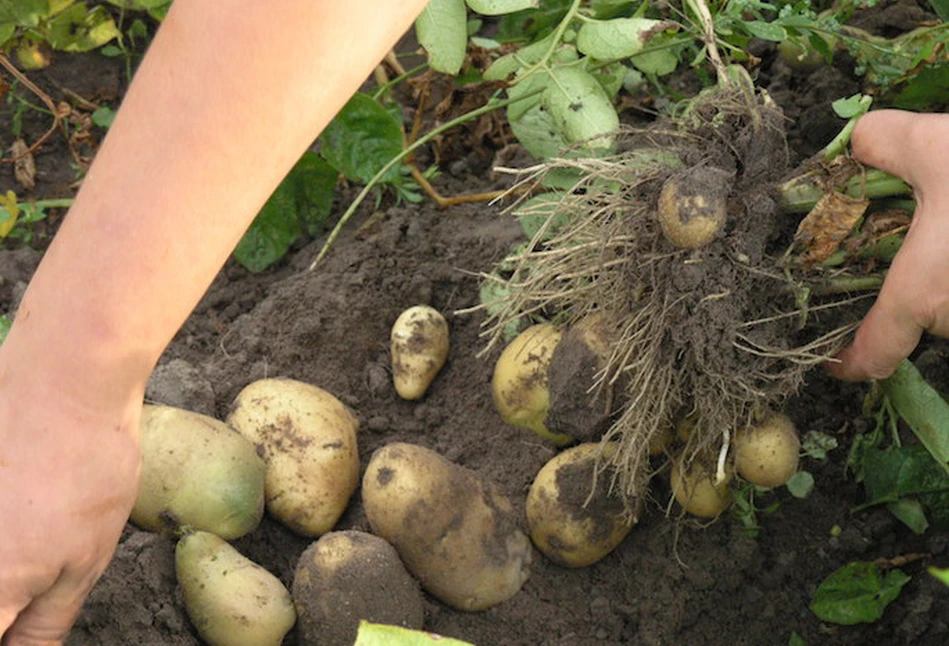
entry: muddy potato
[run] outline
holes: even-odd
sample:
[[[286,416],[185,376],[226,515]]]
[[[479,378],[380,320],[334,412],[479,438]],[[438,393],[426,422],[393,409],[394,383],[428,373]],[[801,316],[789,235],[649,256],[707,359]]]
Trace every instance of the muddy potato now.
[[[553,561],[571,567],[583,567],[596,562],[614,550],[629,533],[636,522],[636,509],[628,509],[621,498],[609,493],[609,476],[597,472],[599,461],[609,456],[614,446],[603,447],[600,443],[585,443],[561,452],[545,464],[538,473],[529,491],[526,506],[526,514],[531,537],[536,547]]]
[[[140,423],[142,466],[139,491],[131,515],[132,522],[144,529],[153,531],[185,525],[213,532],[226,539],[233,539],[252,531],[259,523],[264,511],[265,464],[257,452],[256,446],[226,424],[214,418],[170,406],[146,405],[143,410]]]
[[[394,548],[382,538],[361,531],[338,531],[325,534],[303,552],[297,565],[291,593],[298,613],[298,629],[302,644],[318,644],[322,646],[352,646],[361,620],[418,629],[422,627],[424,616],[423,599],[417,583],[406,570]]]
[[[248,384],[237,396],[228,420],[233,427],[259,447],[266,463],[266,507],[269,513],[292,530],[304,535],[317,536],[331,530],[345,509],[358,483],[359,467],[357,444],[358,420],[350,410],[331,394],[315,386],[290,379],[270,378]]]
[[[401,398],[408,400],[417,400],[423,396],[446,361],[449,351],[449,329],[445,318],[434,308],[427,306],[414,306],[404,311],[396,320],[391,330],[390,341],[390,349],[394,387]]]
[[[797,470],[801,445],[795,426],[789,418],[782,414],[775,414],[757,426],[740,431],[735,440],[735,465],[740,476],[750,482],[763,487],[776,487],[784,485]]]
[[[569,443],[572,439],[564,434],[552,433],[544,424],[550,404],[550,397],[547,378],[547,370],[554,351],[563,334],[551,324],[538,324],[528,328],[515,338],[502,352],[496,364],[492,380],[492,396],[496,408],[506,423],[531,430],[542,437],[559,445]]]
[[[714,468],[705,466],[698,461],[693,462],[684,470],[678,460],[672,460],[670,483],[675,499],[686,512],[704,518],[715,518],[728,508],[731,503],[731,494],[729,488],[731,477],[730,473],[726,472],[725,477],[721,482],[715,483],[716,477]]]
[[[185,607],[188,615],[204,642],[212,646],[279,646],[296,621],[296,614],[290,593],[274,575],[241,554],[222,538],[208,532],[198,531],[182,536],[175,549],[175,568]]]
[[[502,602],[516,594],[529,576],[532,551],[530,540],[520,529],[511,504],[495,487],[470,470],[455,464],[429,449],[405,443],[395,443],[380,448],[373,454],[363,478],[362,499],[372,531],[393,545],[408,569],[428,592],[454,608],[467,611],[482,610]]]
[[[711,167],[699,166],[687,170],[667,180],[661,191],[658,203],[658,218],[661,229],[667,240],[677,247],[687,249],[696,249],[711,243],[723,230],[727,217],[727,202],[729,173]]]

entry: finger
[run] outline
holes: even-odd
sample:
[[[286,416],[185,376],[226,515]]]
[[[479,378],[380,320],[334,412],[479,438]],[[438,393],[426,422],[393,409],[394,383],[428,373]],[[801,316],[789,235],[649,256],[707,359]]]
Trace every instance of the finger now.
[[[64,574],[49,591],[33,600],[26,608],[21,611],[4,637],[3,646],[58,646],[66,639],[88,593],[99,576],[98,569],[86,574]]]
[[[932,134],[938,127],[944,125],[937,115],[920,114],[898,110],[879,110],[868,113],[859,119],[851,138],[853,156],[859,161],[898,176],[918,188],[919,178],[915,176],[919,167],[918,160],[921,148],[931,145]]]
[[[891,308],[888,301],[881,296],[862,322],[852,345],[844,350],[836,357],[837,361],[828,363],[827,368],[830,373],[838,378],[849,381],[859,381],[885,378],[894,372],[902,360],[909,356],[920,340],[923,329],[911,319],[900,314],[901,310]]]

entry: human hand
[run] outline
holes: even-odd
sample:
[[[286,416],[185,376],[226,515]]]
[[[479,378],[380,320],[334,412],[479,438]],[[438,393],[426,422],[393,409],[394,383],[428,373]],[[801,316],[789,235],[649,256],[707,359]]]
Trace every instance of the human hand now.
[[[141,399],[112,414],[73,402],[48,384],[34,385],[0,362],[0,528],[0,633],[4,646],[59,645],[65,639],[91,587],[106,568],[134,502],[140,462],[136,435]]]
[[[949,168],[942,161],[949,144],[949,114],[919,114],[894,110],[882,110],[869,113],[860,119],[852,137],[853,156],[858,160],[901,177],[913,187],[917,203],[915,214],[901,249],[893,261],[883,286],[872,308],[862,322],[851,345],[839,354],[836,362],[827,363],[829,372],[839,378],[852,381],[886,378],[914,350],[924,330],[941,337],[949,337]]]

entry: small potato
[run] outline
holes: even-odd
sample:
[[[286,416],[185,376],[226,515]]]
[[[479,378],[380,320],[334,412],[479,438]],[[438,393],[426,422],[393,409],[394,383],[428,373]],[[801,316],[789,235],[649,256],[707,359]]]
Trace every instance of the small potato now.
[[[188,615],[204,642],[212,646],[279,646],[296,621],[296,614],[290,594],[275,576],[243,555],[221,538],[208,532],[196,531],[181,538],[176,546],[175,555],[176,573]]]
[[[140,422],[142,466],[139,491],[131,515],[131,521],[143,529],[154,531],[186,525],[212,532],[226,539],[238,538],[256,528],[264,512],[265,464],[257,452],[255,445],[223,422],[207,416],[170,406],[145,405]]]
[[[544,423],[550,404],[547,370],[554,351],[563,334],[551,324],[538,324],[528,328],[515,338],[502,352],[496,364],[492,380],[492,395],[496,408],[506,423],[531,430],[545,439],[559,445],[568,444],[572,439],[567,435],[550,432]]]
[[[454,608],[466,611],[482,610],[505,601],[517,593],[529,576],[532,551],[530,540],[520,529],[510,501],[474,472],[451,462],[429,449],[405,443],[395,443],[380,448],[373,455],[363,478],[362,491],[363,504],[373,532],[393,545],[410,571],[428,592]]]
[[[445,318],[434,308],[427,306],[415,306],[407,309],[398,317],[391,330],[390,347],[394,387],[401,398],[408,400],[417,400],[423,396],[446,361],[449,351],[449,329]]]
[[[703,166],[699,166],[687,170],[667,180],[661,191],[658,203],[658,218],[661,229],[667,240],[677,247],[687,249],[696,249],[711,243],[723,230],[727,217],[728,181],[732,175],[719,169]]]
[[[359,462],[357,446],[358,420],[350,410],[331,394],[315,386],[290,379],[269,378],[251,383],[238,394],[227,421],[244,436],[259,446],[266,464],[266,509],[278,520],[294,531],[303,535],[317,536],[331,530],[345,509],[359,481]]]
[[[636,522],[635,509],[628,509],[620,497],[609,494],[609,477],[597,473],[599,460],[606,458],[616,449],[613,445],[602,446],[598,443],[584,443],[561,452],[543,466],[531,486],[526,503],[526,514],[532,540],[537,548],[555,562],[571,567],[583,567],[596,562],[614,550],[629,533]]]
[[[737,471],[742,478],[759,486],[772,488],[784,485],[797,470],[801,445],[795,426],[789,418],[782,414],[775,414],[759,425],[739,432],[735,441],[735,463]]]
[[[423,599],[417,583],[406,570],[394,548],[383,539],[368,533],[356,531],[338,531],[325,534],[303,552],[297,566],[292,588],[293,599],[298,612],[299,632],[302,644],[318,644],[322,646],[352,646],[361,620],[418,629],[422,627],[424,616]]]
[[[715,518],[728,508],[731,503],[731,494],[729,488],[731,477],[730,473],[726,472],[726,477],[720,482],[716,484],[714,469],[708,468],[697,461],[693,463],[683,472],[678,460],[673,460],[671,469],[670,482],[675,499],[688,513],[705,518]]]

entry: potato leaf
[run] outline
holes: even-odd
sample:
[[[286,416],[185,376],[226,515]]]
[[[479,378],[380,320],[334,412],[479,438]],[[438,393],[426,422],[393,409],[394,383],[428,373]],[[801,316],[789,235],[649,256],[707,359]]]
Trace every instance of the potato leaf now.
[[[12,320],[6,315],[0,315],[0,343],[1,345],[6,338],[12,325]]]
[[[89,10],[84,3],[77,3],[67,8],[49,21],[47,39],[51,47],[58,50],[70,52],[86,52],[97,48],[122,35],[107,9],[100,5]]]
[[[47,0],[18,0],[9,2],[0,3],[0,25],[9,25],[13,27],[33,27],[39,24],[40,20],[49,15],[49,5]]]
[[[331,211],[334,188],[339,172],[313,152],[307,152],[287,175],[266,203],[234,251],[234,258],[250,271],[259,273],[284,256],[292,243],[305,232],[315,236],[320,232]]]
[[[604,21],[591,20],[584,23],[577,34],[577,47],[582,53],[600,60],[615,60],[629,57],[641,53],[652,37],[664,31],[677,28],[676,23],[635,17],[637,18],[620,18]]]
[[[769,22],[758,20],[750,20],[741,23],[750,35],[767,41],[780,42],[787,40],[788,36],[787,30],[782,26]]]
[[[327,127],[320,138],[322,156],[349,180],[361,183],[368,183],[382,167],[402,151],[403,139],[401,127],[396,117],[368,95],[357,92]],[[398,177],[399,170],[396,166],[382,180],[391,181]]]
[[[612,150],[614,141],[613,134],[619,126],[619,119],[615,109],[603,88],[591,74],[577,65],[554,68],[550,73],[553,81],[542,95],[542,100],[559,132],[568,143],[585,142],[586,152],[596,155]]]
[[[931,387],[911,361],[905,359],[893,374],[881,382],[883,391],[899,415],[909,426],[936,461],[949,474],[949,405],[937,391]]]
[[[488,81],[495,81],[502,80],[526,66],[532,65],[540,61],[545,55],[553,42],[553,38],[552,35],[524,47],[516,51],[501,57],[492,63],[484,73],[484,79]]]
[[[949,568],[943,568],[929,567],[928,572],[939,580],[948,587],[949,585]]]
[[[853,562],[833,572],[820,584],[810,605],[811,611],[822,621],[844,625],[873,622],[879,619],[888,605],[899,596],[901,589],[911,578],[899,569],[894,569],[882,575],[878,566],[870,562]]]
[[[466,0],[469,7],[477,13],[484,15],[500,15],[512,13],[523,10],[537,8],[539,5],[539,0]]]
[[[428,633],[395,626],[371,623],[363,620],[360,624],[356,640],[353,646],[474,646],[469,643]]]
[[[569,222],[569,218],[566,213],[556,211],[563,197],[563,193],[555,192],[546,192],[534,196],[519,207],[516,214],[527,239],[532,240],[543,228],[542,240],[547,240]]]
[[[894,502],[887,504],[888,511],[916,534],[921,535],[929,528],[929,524],[924,507],[919,500],[912,498],[904,498]]]
[[[436,71],[452,75],[456,75],[460,70],[465,60],[467,44],[467,12],[464,0],[431,0],[416,20],[415,25],[417,39],[427,53],[429,65]]]

